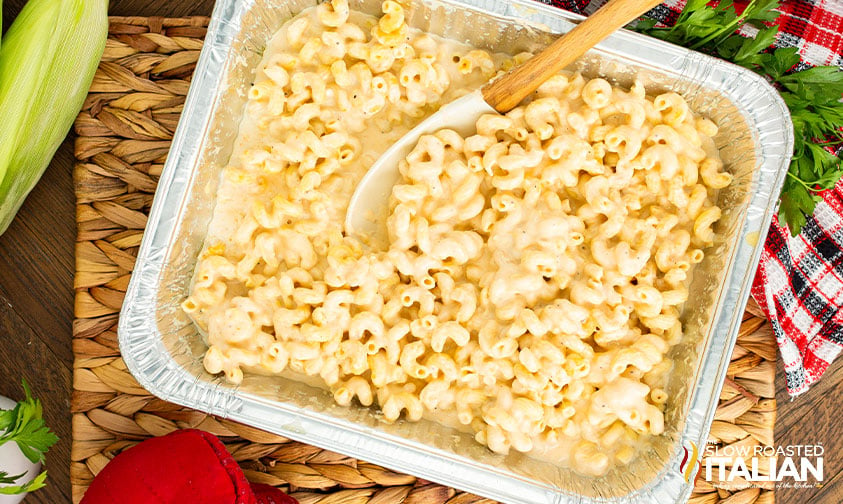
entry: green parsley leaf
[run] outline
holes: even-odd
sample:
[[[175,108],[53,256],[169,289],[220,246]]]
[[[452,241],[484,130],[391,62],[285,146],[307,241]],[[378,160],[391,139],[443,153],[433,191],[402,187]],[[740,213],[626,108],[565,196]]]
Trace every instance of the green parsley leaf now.
[[[19,479],[27,473],[23,473],[13,476],[9,476],[5,471],[0,471],[0,484],[13,484]]]
[[[817,190],[822,190],[831,189],[840,177],[841,169],[840,159],[836,156],[828,151],[821,145],[810,142],[807,146],[811,154],[813,165],[813,169],[811,174],[816,176],[808,182],[814,184]]]
[[[15,485],[0,487],[0,495],[12,495],[32,492],[46,486],[47,471],[45,469],[31,481],[22,485]]]
[[[778,29],[777,27],[771,27],[759,31],[755,38],[744,38],[739,49],[732,59],[734,63],[751,68],[747,63],[753,63],[757,58],[761,56],[759,53],[765,50],[773,44],[776,40]]]
[[[58,441],[58,437],[50,431],[42,417],[42,407],[40,401],[32,397],[28,384],[24,379],[23,384],[26,398],[22,401],[18,402],[13,410],[4,410],[0,416],[0,425],[6,425],[4,430],[0,436],[0,445],[13,440],[27,459],[34,463],[44,462],[44,456],[48,449]]]
[[[763,23],[771,22],[778,18],[780,13],[775,10],[780,6],[779,0],[758,0],[760,1],[750,3],[746,8],[743,14],[745,23],[756,26]]]
[[[811,196],[811,194],[803,185],[793,182],[789,176],[785,182],[781,196],[781,200],[779,208],[779,222],[788,226],[792,234],[794,226],[801,230],[806,223],[806,215],[812,213],[815,206],[815,202]]]
[[[657,20],[650,18],[641,18],[634,22],[634,29],[642,32],[654,28],[657,23]]]
[[[782,77],[777,81],[786,86],[792,85],[797,83],[808,84],[813,84],[834,85],[836,90],[843,92],[843,73],[837,67],[831,66],[820,66],[811,68],[803,71],[794,73]]]
[[[0,431],[4,431],[9,429],[14,423],[16,416],[13,410],[0,410]]]
[[[772,54],[772,58],[766,68],[769,76],[774,80],[778,79],[801,61],[796,47],[788,47],[786,48],[777,48]]]

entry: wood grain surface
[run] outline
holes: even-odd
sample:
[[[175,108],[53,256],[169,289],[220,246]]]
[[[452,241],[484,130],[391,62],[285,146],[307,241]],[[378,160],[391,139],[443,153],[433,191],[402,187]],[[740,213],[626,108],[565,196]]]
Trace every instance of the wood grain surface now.
[[[71,336],[75,226],[74,221],[75,206],[71,175],[73,162],[72,141],[65,141],[36,189],[32,192],[8,231],[0,237],[0,349],[0,394],[15,397],[21,396],[20,378],[25,378],[43,402],[46,420],[62,439],[49,454],[47,465],[50,475],[47,488],[30,495],[24,502],[58,504],[70,502],[69,466],[70,456],[70,425],[69,402],[72,359]],[[829,370],[824,378],[805,395],[790,402],[785,390],[781,368],[777,375],[778,420],[776,427],[776,440],[779,445],[820,443],[825,447],[824,486],[815,489],[779,488],[775,494],[779,504],[843,504],[843,394],[838,393],[843,380],[843,365],[839,360]],[[168,16],[209,15],[213,6],[211,0],[112,0],[110,14],[117,15]],[[5,0],[2,5],[4,30],[26,1],[22,0]]]

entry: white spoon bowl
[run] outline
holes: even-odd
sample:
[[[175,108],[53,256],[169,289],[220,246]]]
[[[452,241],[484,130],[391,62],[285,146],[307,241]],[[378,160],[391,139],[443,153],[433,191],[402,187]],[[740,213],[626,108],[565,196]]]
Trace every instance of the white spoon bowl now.
[[[444,128],[452,129],[461,135],[467,136],[474,133],[476,121],[484,114],[498,114],[496,110],[485,101],[482,92],[478,90],[449,103],[423,121],[403,136],[380,156],[360,181],[350,201],[346,214],[345,225],[346,233],[357,238],[364,243],[376,249],[382,250],[388,247],[388,236],[386,222],[388,215],[389,198],[393,187],[400,181],[399,163],[406,158],[423,135],[430,134]]]

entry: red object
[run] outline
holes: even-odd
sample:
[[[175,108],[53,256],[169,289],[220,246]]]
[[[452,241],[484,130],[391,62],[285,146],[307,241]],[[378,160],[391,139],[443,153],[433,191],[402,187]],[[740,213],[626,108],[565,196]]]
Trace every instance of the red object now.
[[[267,485],[258,484],[250,485],[239,466],[227,451],[224,445],[213,435],[199,430],[187,429],[174,432],[162,437],[148,439],[116,456],[96,477],[85,494],[82,504],[271,504],[296,504],[296,500]]]
[[[781,353],[788,391],[792,397],[803,393],[820,378],[843,348],[843,179],[831,190],[825,191],[820,202],[799,236],[794,237],[775,220],[766,240],[752,290],[752,295],[769,318]]]

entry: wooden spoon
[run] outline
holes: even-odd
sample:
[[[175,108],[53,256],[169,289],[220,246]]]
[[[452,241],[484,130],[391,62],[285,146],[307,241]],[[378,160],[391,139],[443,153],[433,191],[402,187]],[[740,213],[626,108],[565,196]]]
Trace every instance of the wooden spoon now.
[[[421,136],[446,128],[455,130],[464,136],[475,133],[475,123],[481,115],[491,113],[507,113],[544,82],[574,61],[589,49],[617,30],[659,4],[663,0],[611,0],[601,8],[535,56],[498,79],[486,84],[479,90],[447,104],[407,133],[382,154],[363,177],[354,192],[347,209],[345,224],[346,233],[357,237],[375,248],[386,248],[388,241],[386,225],[389,197],[400,176],[398,165],[401,160],[406,158]]]

